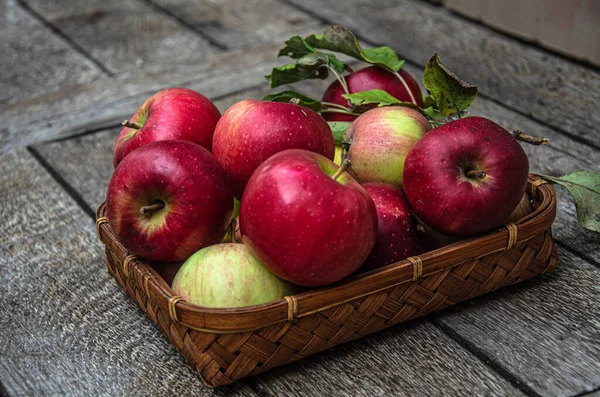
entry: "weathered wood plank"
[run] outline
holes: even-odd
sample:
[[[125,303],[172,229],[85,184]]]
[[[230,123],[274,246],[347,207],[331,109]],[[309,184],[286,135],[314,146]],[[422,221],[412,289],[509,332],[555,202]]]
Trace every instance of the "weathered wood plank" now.
[[[462,396],[466,395],[519,396],[523,394],[427,321],[421,320],[392,328],[331,349],[325,352],[273,370],[258,378],[257,383],[276,395],[324,396],[364,396],[383,395],[406,396]]]
[[[216,42],[229,49],[238,48],[246,48],[251,51],[250,47],[262,42],[278,40],[282,43],[288,37],[298,32],[309,28],[319,30],[323,28],[320,22],[293,7],[275,0],[257,0],[245,1],[229,0],[214,2],[191,2],[184,0],[150,0],[155,4],[189,24],[200,30]]]
[[[52,34],[46,27],[29,15],[13,0],[1,0],[0,5],[0,29],[2,36],[0,43],[0,71],[0,109],[7,105],[32,96],[53,92],[67,86],[94,81],[105,81],[106,78],[96,65],[74,50],[60,38]]]
[[[156,395],[256,395],[244,382],[215,392],[205,388],[200,380],[158,330],[132,302],[106,271],[102,247],[96,237],[94,223],[26,150],[20,150],[0,158],[0,217],[3,221],[0,225],[0,309],[3,327],[0,336],[0,379],[8,394],[41,395],[72,395],[76,394],[119,395],[143,394]]]
[[[298,7],[323,17],[332,22],[344,24],[363,38],[372,42],[391,46],[401,55],[422,66],[436,51],[448,66],[466,81],[479,86],[481,92],[498,101],[579,138],[598,148],[600,135],[600,73],[571,62],[454,16],[445,9],[419,1],[354,0],[350,2],[289,0]]]
[[[592,390],[600,386],[600,332],[598,324],[600,316],[600,296],[598,289],[600,270],[564,249],[559,249],[559,266],[557,270],[538,279],[504,289],[445,311],[436,316],[438,320],[501,364],[508,371],[521,379],[531,388],[542,396],[569,396]]]
[[[29,98],[0,108],[0,117],[5,123],[0,126],[0,153],[38,142],[71,136],[86,132],[116,125],[133,114],[145,99],[155,92],[167,87],[182,86],[197,90],[207,96],[213,98],[259,85],[267,85],[264,76],[279,62],[275,56],[282,42],[258,44],[250,51],[245,49],[209,56],[200,63],[194,64],[180,63],[167,70],[159,68],[149,68],[134,79],[98,84],[88,83],[76,84],[50,94]],[[300,33],[307,34],[314,29],[309,29]]]
[[[208,54],[219,51],[194,32],[181,25],[169,17],[154,10],[138,0],[91,0],[83,2],[74,2],[66,0],[23,0],[46,20],[55,26],[81,47],[86,49],[92,57],[114,74],[127,72],[133,77],[149,65],[160,66],[164,69],[182,61],[189,62],[201,62]]]

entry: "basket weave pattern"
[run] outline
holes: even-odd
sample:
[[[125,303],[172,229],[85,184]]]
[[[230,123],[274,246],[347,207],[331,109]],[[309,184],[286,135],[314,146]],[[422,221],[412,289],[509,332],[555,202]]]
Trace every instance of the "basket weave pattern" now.
[[[274,303],[239,309],[208,309],[189,304],[174,295],[162,278],[143,261],[129,254],[117,240],[104,217],[104,205],[98,211],[98,228],[100,239],[105,243],[108,270],[120,285],[157,326],[196,371],[207,386],[220,386],[318,352],[334,346],[453,305],[460,302],[544,273],[554,268],[558,262],[550,228],[555,216],[556,203],[553,189],[530,176],[529,192],[533,199],[535,211],[517,224],[487,236],[457,243],[387,267],[357,276],[333,287],[309,291]]]

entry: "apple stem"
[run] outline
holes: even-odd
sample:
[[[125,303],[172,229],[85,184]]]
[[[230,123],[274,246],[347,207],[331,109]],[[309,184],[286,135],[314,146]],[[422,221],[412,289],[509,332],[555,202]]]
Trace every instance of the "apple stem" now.
[[[417,106],[418,106],[418,104],[415,97],[414,96],[407,83],[400,73],[396,71],[394,71],[395,74],[401,82],[409,95],[412,103]]]
[[[341,174],[343,174],[351,165],[351,164],[350,160],[346,158],[346,159],[343,160],[340,166],[332,176],[333,181],[334,180],[337,180]]]
[[[519,141],[526,142],[533,145],[545,145],[549,143],[548,139],[544,137],[539,137],[533,136],[526,134],[521,131],[517,130],[513,131],[512,132],[513,136]]]
[[[346,114],[355,116],[359,116],[360,114],[360,113],[349,111],[351,110],[333,109],[325,109],[320,111],[322,113],[328,112],[329,113],[335,113]]]
[[[344,69],[349,73],[353,73],[354,71],[350,65],[346,64],[344,64]]]
[[[322,101],[321,103],[323,106],[335,108],[348,111],[350,110],[346,107],[345,106],[334,103]]]
[[[327,64],[327,68],[335,75],[337,80],[339,81],[343,88],[346,94],[349,94],[349,90],[345,79],[343,75],[339,74],[337,70],[335,68],[328,65]]]
[[[466,174],[467,177],[472,179],[479,178],[477,179],[482,179],[486,177],[487,173],[486,175],[485,171],[479,170],[469,170]]]
[[[127,121],[129,120],[124,120],[121,124],[126,127],[129,128],[136,129],[134,130],[138,130],[142,127],[133,122]]]
[[[163,201],[159,201],[159,202],[146,206],[142,206],[139,212],[143,215],[150,215],[150,216],[157,211],[162,209],[165,207],[165,203]]]

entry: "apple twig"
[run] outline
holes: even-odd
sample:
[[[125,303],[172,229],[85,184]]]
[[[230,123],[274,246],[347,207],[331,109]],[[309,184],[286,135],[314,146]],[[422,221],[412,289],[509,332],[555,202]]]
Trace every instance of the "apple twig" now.
[[[534,145],[545,145],[549,143],[548,139],[544,137],[538,137],[526,134],[524,132],[517,130],[513,131],[512,132],[513,136],[519,141],[525,142]]]
[[[343,174],[351,165],[351,164],[350,160],[346,158],[346,159],[343,160],[340,166],[332,176],[333,181],[334,180],[337,180],[341,174]]]
[[[142,127],[140,126],[135,123],[131,122],[127,120],[124,120],[121,124],[126,127],[138,130]]]

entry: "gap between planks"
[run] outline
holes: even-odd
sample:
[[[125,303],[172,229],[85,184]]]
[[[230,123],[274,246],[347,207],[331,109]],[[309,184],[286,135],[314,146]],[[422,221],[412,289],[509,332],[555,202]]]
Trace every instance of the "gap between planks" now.
[[[82,47],[74,41],[60,29],[37,12],[26,3],[25,0],[16,0],[22,9],[30,15],[57,36],[64,40],[72,48],[91,62],[106,76],[110,78],[114,77],[113,73],[97,59]]]

